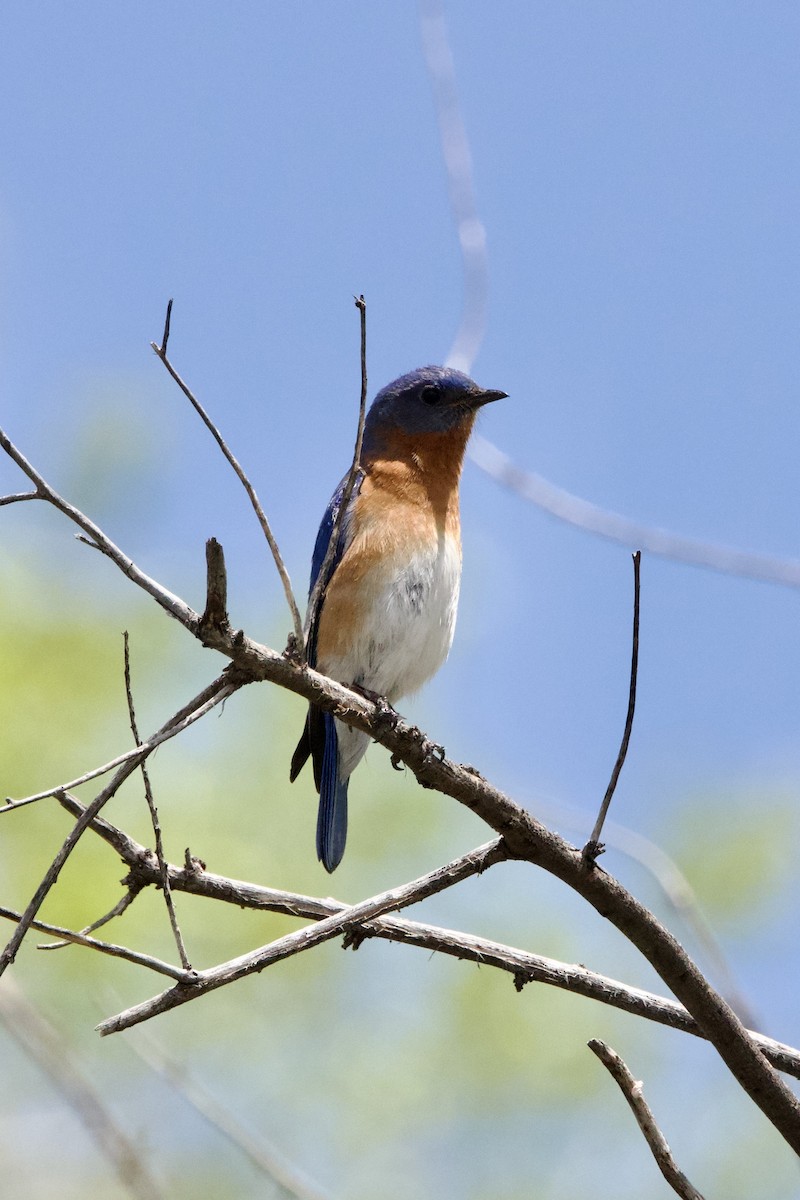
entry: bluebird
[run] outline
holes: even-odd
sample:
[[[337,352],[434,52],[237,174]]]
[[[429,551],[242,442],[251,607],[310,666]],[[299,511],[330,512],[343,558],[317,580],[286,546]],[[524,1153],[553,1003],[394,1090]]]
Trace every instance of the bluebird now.
[[[481,388],[460,370],[428,365],[402,376],[378,392],[366,416],[360,469],[342,520],[327,582],[309,636],[308,663],[328,676],[395,704],[400,698],[419,689],[444,663],[453,639],[461,575],[459,483],[465,449],[479,408],[508,394]],[[305,726],[291,763],[290,778],[293,782],[310,756],[319,800],[316,853],[329,873],[339,865],[346,845],[348,780],[367,749],[369,736],[310,704]],[[319,529],[312,560],[311,589],[319,574],[345,490],[346,475],[331,499]]]

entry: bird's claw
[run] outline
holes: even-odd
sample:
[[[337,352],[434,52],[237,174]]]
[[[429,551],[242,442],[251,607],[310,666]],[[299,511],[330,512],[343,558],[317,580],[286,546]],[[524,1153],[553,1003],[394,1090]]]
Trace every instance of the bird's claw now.
[[[422,751],[423,757],[426,763],[435,761],[442,762],[446,759],[446,752],[444,746],[433,742],[425,738],[422,745]]]
[[[386,697],[357,683],[352,683],[351,688],[376,706],[376,722],[394,729],[400,719],[400,715]]]

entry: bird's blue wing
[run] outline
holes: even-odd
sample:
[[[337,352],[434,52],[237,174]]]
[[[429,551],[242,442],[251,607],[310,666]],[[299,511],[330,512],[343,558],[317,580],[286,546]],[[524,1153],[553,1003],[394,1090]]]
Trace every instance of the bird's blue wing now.
[[[325,558],[335,523],[341,507],[349,473],[342,480],[331,498],[319,528],[313,552],[309,589],[309,595],[314,588]],[[352,537],[352,512],[364,478],[364,471],[359,471],[349,498],[346,511],[339,527],[334,554],[326,574],[325,587],[329,584]],[[309,630],[308,661],[310,666],[316,666],[316,647],[319,618],[324,604],[324,589],[323,589]]]
[[[332,715],[310,705],[304,729],[292,759],[289,778],[293,782],[311,755],[315,784],[320,796],[317,830],[317,854],[327,870],[331,873],[341,860],[345,846],[347,830],[347,802],[348,780],[340,780],[338,766],[338,738],[335,721]],[[337,517],[342,505],[348,476],[344,477],[332,497],[321,523],[313,552],[309,593],[313,590],[324,561]],[[346,511],[339,527],[334,553],[326,574],[325,587],[329,584],[351,540],[353,508],[365,474],[360,471],[356,477]],[[307,652],[309,666],[317,666],[317,637],[320,616],[324,605],[325,591],[323,587],[310,625]]]

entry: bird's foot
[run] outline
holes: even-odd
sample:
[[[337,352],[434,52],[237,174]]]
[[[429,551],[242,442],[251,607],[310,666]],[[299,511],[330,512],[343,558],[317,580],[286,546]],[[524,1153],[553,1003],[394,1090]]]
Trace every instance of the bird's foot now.
[[[437,762],[441,763],[445,760],[446,754],[444,746],[433,742],[423,736],[421,747],[424,764],[431,764]],[[419,779],[420,784],[424,787],[431,788],[436,785]]]
[[[386,697],[358,683],[351,683],[351,688],[376,706],[376,718],[378,723],[393,727],[400,721],[400,715]]]

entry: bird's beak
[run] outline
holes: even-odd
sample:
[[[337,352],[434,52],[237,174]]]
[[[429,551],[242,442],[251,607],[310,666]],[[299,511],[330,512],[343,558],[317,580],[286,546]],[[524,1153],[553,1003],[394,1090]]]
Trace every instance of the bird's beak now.
[[[492,402],[505,398],[509,395],[502,390],[484,389],[479,388],[472,393],[471,400],[472,407],[476,409]]]

